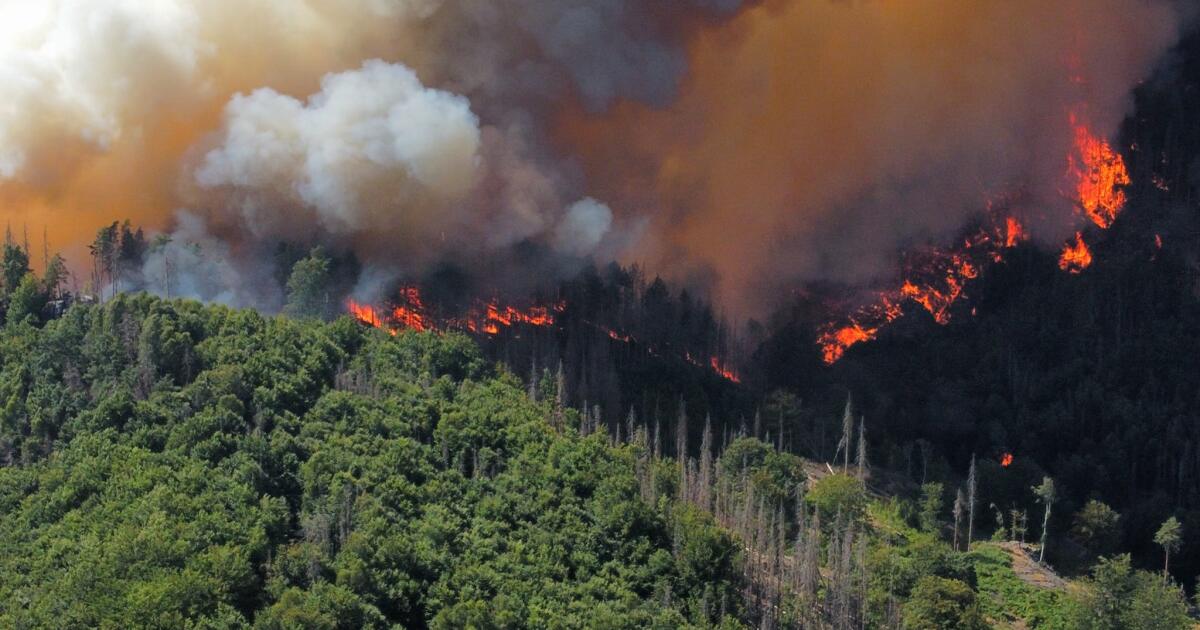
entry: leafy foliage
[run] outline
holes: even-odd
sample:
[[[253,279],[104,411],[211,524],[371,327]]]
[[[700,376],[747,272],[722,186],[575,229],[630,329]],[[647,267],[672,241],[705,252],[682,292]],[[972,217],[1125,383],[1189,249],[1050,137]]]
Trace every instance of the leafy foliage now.
[[[105,306],[77,306],[41,329],[19,321],[0,336],[1,447],[8,465],[0,471],[0,627],[388,627],[673,626],[713,623],[738,612],[738,546],[707,514],[682,506],[660,510],[642,500],[634,472],[638,446],[611,446],[604,436],[556,432],[547,421],[553,403],[532,403],[515,377],[487,366],[475,345],[464,337],[381,333],[344,319],[328,324],[120,294]]]
[[[965,584],[959,581],[932,576],[925,576],[919,581],[913,590],[911,600],[905,605],[904,620],[904,628],[914,630],[981,630],[987,628],[976,601],[974,592]]]

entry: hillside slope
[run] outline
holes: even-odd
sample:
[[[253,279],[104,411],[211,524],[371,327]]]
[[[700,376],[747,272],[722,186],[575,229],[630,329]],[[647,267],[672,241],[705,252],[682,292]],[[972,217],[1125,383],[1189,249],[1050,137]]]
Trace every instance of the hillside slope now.
[[[736,614],[735,544],[708,520],[687,511],[655,510],[641,498],[630,449],[611,448],[604,438],[557,433],[546,419],[557,414],[551,402],[531,402],[522,383],[484,364],[476,347],[464,337],[406,334],[393,338],[344,320],[328,325],[262,317],[252,312],[123,295],[103,307],[78,307],[40,330],[21,323],[0,333],[4,466],[0,471],[0,627],[238,627],[498,627],[561,626],[666,627],[721,619],[720,601]],[[579,423],[576,413],[565,411],[564,424]]]
[[[18,628],[148,627],[367,628],[643,628],[648,627],[977,628],[1018,618],[1030,627],[1087,628],[1075,599],[1043,594],[1013,575],[1007,554],[985,545],[966,553],[951,548],[946,501],[938,490],[917,501],[910,486],[878,483],[892,476],[879,469],[871,482],[780,452],[752,435],[715,436],[711,419],[700,426],[680,414],[673,439],[633,418],[612,434],[598,416],[565,408],[554,377],[527,384],[487,362],[467,337],[421,333],[386,334],[345,318],[331,323],[300,321],[141,295],[120,295],[104,306],[78,306],[39,328],[22,319],[0,329],[0,624]],[[1115,601],[1145,596],[1148,582],[1132,574]],[[1153,612],[1180,610],[1179,593],[1161,587]]]

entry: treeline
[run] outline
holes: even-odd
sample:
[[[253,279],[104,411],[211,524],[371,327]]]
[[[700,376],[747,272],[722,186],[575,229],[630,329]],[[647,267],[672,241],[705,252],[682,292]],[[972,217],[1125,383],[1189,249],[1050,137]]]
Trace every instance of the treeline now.
[[[679,502],[643,502],[633,446],[615,447],[603,435],[582,436],[578,414],[548,399],[533,403],[520,380],[492,368],[469,339],[455,335],[385,335],[344,318],[329,325],[120,293],[103,306],[77,306],[39,329],[30,322],[11,323],[0,336],[2,437],[7,465],[0,469],[0,623],[6,627],[180,627],[191,625],[278,627],[516,627],[545,626],[673,627],[737,622],[742,616],[736,544],[711,518]]]
[[[549,283],[538,292],[500,297],[490,288],[476,286],[470,278],[444,270],[414,285],[420,287],[425,315],[435,321],[461,317],[484,302],[494,299],[521,307],[541,306],[553,314],[554,326],[504,326],[494,334],[478,336],[485,354],[521,376],[561,370],[569,405],[592,410],[597,404],[606,424],[614,427],[633,408],[641,418],[674,418],[681,398],[694,409],[706,409],[720,418],[739,418],[753,413],[753,397],[739,384],[745,344],[708,303],[685,290],[673,292],[661,278],[647,278],[642,269],[611,264],[601,269],[589,265],[568,279]],[[106,300],[120,292],[151,291],[169,298],[178,290],[180,248],[203,260],[202,243],[175,243],[163,235],[149,240],[141,229],[124,220],[101,228],[89,248],[92,256],[91,295]],[[284,299],[281,312],[289,317],[330,321],[346,313],[346,305],[363,269],[352,254],[341,254],[319,247],[308,249],[280,243],[272,260],[273,276]],[[401,281],[382,289],[377,305],[385,312],[397,304],[412,308],[401,299]],[[147,257],[155,257],[155,278],[146,277]],[[255,306],[271,311],[267,300]]]
[[[873,467],[869,426],[844,421],[835,471],[769,445],[762,417],[730,432],[678,405],[675,419],[642,421],[633,412],[614,425],[570,405],[562,378],[551,374],[524,382],[486,359],[475,343],[463,335],[387,334],[344,317],[327,323],[120,293],[104,305],[78,305],[40,327],[31,319],[10,322],[0,333],[0,550],[0,625],[7,627],[545,627],[975,628],[1020,612],[1011,603],[1018,595],[1044,627],[1095,628],[1094,622],[1141,624],[1152,611],[1159,627],[1179,628],[1186,609],[1177,588],[1131,570],[1121,557],[1103,564],[1077,597],[1036,592],[1019,582],[992,546],[955,541],[939,491],[909,500],[904,483]]]

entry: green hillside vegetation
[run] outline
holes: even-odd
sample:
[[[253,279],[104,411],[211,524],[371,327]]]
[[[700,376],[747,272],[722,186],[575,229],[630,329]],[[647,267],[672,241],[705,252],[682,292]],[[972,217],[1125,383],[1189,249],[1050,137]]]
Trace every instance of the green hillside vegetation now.
[[[103,306],[79,305],[43,324],[34,314],[11,319],[0,335],[0,625],[13,628],[360,628],[681,627],[972,628],[1026,620],[1032,628],[1174,628],[1186,623],[1181,593],[1161,577],[1131,570],[1127,558],[1101,562],[1091,580],[1062,591],[1036,590],[1016,578],[999,548],[977,545],[970,554],[954,549],[950,510],[937,492],[888,497],[867,492],[867,468],[845,458],[844,472],[832,474],[751,436],[714,437],[711,422],[690,422],[682,412],[670,437],[631,418],[617,431],[562,404],[561,380],[549,372],[531,384],[486,361],[474,342],[464,336],[406,333],[393,336],[346,319],[324,323],[120,293]],[[700,450],[680,460],[662,454],[685,450],[698,434]]]

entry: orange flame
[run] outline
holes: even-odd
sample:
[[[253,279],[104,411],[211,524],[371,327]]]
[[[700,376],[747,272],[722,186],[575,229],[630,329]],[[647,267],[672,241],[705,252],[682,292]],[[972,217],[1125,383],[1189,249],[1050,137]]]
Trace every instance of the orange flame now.
[[[1077,231],[1074,244],[1069,243],[1065,246],[1059,261],[1059,268],[1073,274],[1077,274],[1081,272],[1092,264],[1093,258],[1089,248],[1083,239],[1082,234]]]
[[[352,300],[348,300],[347,307],[352,316],[362,323],[377,328],[383,328],[383,321],[378,312],[374,307],[360,304]],[[397,331],[393,329],[388,329],[392,335],[396,335]]]
[[[1001,466],[1007,468],[1012,464],[1014,457],[1011,453],[1004,453],[1001,458]]]
[[[1069,156],[1069,172],[1076,180],[1076,199],[1088,217],[1101,229],[1109,228],[1123,209],[1126,202],[1126,196],[1122,188],[1131,182],[1124,160],[1105,140],[1094,135],[1086,125],[1081,122],[1073,111],[1070,115],[1070,122],[1074,132],[1075,155]]]
[[[347,304],[347,308],[352,315],[362,323],[375,327],[380,327],[382,324],[374,308],[369,306],[361,305],[351,299]]]
[[[827,364],[833,364],[840,359],[848,348],[856,344],[874,339],[882,327],[899,317],[902,313],[901,307],[886,296],[881,296],[880,304],[868,306],[860,311],[849,324],[838,328],[827,327],[818,338],[818,344],[821,348],[823,361]]]
[[[362,305],[352,300],[347,303],[347,310],[356,318],[366,324],[376,327],[387,327],[393,330],[406,329],[422,332],[458,329],[476,333],[482,330],[485,334],[496,335],[503,329],[519,324],[546,327],[555,325],[554,315],[549,307],[535,306],[523,311],[511,306],[502,306],[495,300],[485,304],[475,304],[464,318],[458,319],[435,320],[424,303],[419,289],[415,287],[403,287],[398,293],[397,302],[386,321],[374,307]],[[553,309],[559,311],[566,307],[560,302]]]
[[[1028,235],[1020,221],[1016,217],[1006,217],[1005,244],[1005,248],[1013,248],[1020,242],[1028,239]]]
[[[964,238],[960,251],[946,251],[934,249],[919,253],[918,261],[906,271],[909,278],[904,280],[898,290],[880,292],[875,303],[862,308],[849,318],[849,323],[840,326],[828,325],[820,332],[817,343],[821,349],[822,359],[827,365],[839,361],[849,347],[876,338],[880,330],[902,314],[901,304],[906,298],[915,301],[931,314],[937,323],[945,325],[950,322],[950,308],[963,294],[966,283],[979,276],[978,259],[989,259],[996,263],[1003,259],[1002,250],[1014,247],[1027,238],[1023,225],[1016,217],[994,218],[992,227],[978,230]]]
[[[734,383],[741,383],[740,377],[734,370],[723,364],[721,360],[715,356],[710,358],[710,366],[719,376]]]
[[[519,325],[538,327],[553,327],[556,323],[556,314],[566,310],[566,301],[560,301],[551,306],[533,306],[523,309],[501,304],[497,298],[485,303],[477,302],[462,318],[435,318],[424,303],[419,288],[409,286],[399,290],[397,301],[388,318],[384,318],[376,308],[348,300],[346,306],[348,312],[362,323],[378,328],[386,328],[394,335],[400,330],[406,329],[421,332],[433,331],[462,330],[475,334],[497,336],[504,330]],[[734,383],[741,383],[740,376],[719,357],[713,357],[706,363],[694,360],[689,353],[685,359],[694,365],[712,370],[718,375]],[[627,343],[635,343],[634,337],[590,322],[585,322],[606,333],[611,339]],[[653,348],[647,348],[652,354],[656,354]]]
[[[985,259],[1000,263],[1004,251],[1030,238],[1022,223],[1014,216],[1004,216],[1001,226],[996,219],[995,228],[982,230],[968,237],[957,251],[934,251],[922,253],[925,264],[908,270],[899,290],[878,293],[878,304],[862,309],[850,318],[849,323],[841,326],[827,325],[820,333],[817,341],[826,364],[836,363],[850,346],[876,338],[881,328],[900,316],[899,301],[910,299],[918,303],[943,325],[949,322],[951,306],[962,296],[966,283],[978,276],[977,260]],[[1073,195],[1078,205],[1092,222],[1102,229],[1110,227],[1125,206],[1126,196],[1122,188],[1131,182],[1123,157],[1103,139],[1095,135],[1074,111],[1068,116],[1074,137],[1074,150],[1068,157],[1068,171],[1075,183]],[[1058,263],[1062,270],[1077,274],[1092,264],[1092,255],[1081,234],[1077,232],[1074,244],[1067,244]]]

